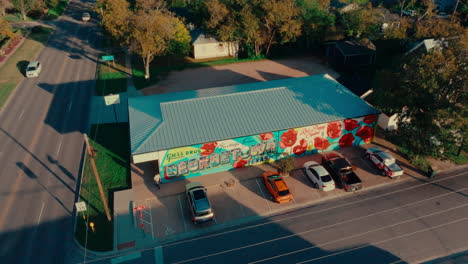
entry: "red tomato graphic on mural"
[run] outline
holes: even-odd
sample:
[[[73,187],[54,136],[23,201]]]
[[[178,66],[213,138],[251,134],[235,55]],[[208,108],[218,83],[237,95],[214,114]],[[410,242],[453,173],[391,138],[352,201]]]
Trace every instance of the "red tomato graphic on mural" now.
[[[345,120],[344,121],[345,128],[347,131],[351,131],[358,127],[359,127],[358,121],[351,119],[347,119]]]
[[[237,161],[231,166],[234,168],[240,168],[245,167],[245,164],[246,166],[250,159],[250,158],[245,160],[243,159],[239,156],[237,159]]]
[[[338,138],[342,133],[342,127],[340,122],[338,120],[337,122],[333,122],[328,124],[327,129],[327,135],[332,139]]]
[[[290,129],[282,134],[281,136],[280,147],[284,149],[285,148],[290,147],[294,145],[297,139],[297,131],[293,130],[295,129]]]
[[[374,135],[374,131],[371,127],[367,126],[363,126],[357,131],[356,135],[360,137],[365,143],[369,143],[372,139]]]
[[[339,146],[342,147],[347,147],[352,146],[352,144],[355,138],[354,137],[352,133],[349,133],[342,136],[339,141]]]
[[[211,155],[214,151],[217,145],[217,143],[216,142],[212,142],[210,143],[206,143],[201,147],[202,153],[201,151],[201,156],[207,156]]]
[[[378,116],[376,115],[371,115],[369,116],[365,116],[363,120],[363,122],[367,124],[371,124],[376,121]]]
[[[260,134],[260,138],[265,141],[267,140],[271,140],[269,139],[273,138],[273,135],[270,131],[269,133]]]
[[[314,139],[314,145],[315,149],[320,150],[326,150],[330,145],[329,141],[325,138],[317,137],[315,138]]]
[[[306,152],[307,148],[308,145],[306,140],[305,139],[301,139],[300,144],[300,145],[295,146],[293,149],[293,153],[298,156],[301,155]]]

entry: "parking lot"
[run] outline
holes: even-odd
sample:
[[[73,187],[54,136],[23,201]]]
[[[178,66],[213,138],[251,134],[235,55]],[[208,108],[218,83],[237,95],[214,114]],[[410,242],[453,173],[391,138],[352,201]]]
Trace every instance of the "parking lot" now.
[[[271,164],[265,164],[213,174],[165,184],[159,190],[152,181],[153,168],[148,163],[133,169],[132,182],[136,206],[143,205],[147,209],[150,219],[146,219],[144,229],[147,234],[160,241],[175,239],[212,231],[216,229],[239,224],[256,219],[321,202],[329,199],[338,198],[345,199],[349,195],[356,195],[337,188],[331,191],[325,192],[314,188],[305,173],[301,168],[304,162],[311,160],[320,161],[320,154],[296,158],[296,169],[285,180],[293,196],[293,200],[285,204],[281,204],[273,202],[263,182],[261,175],[264,171],[277,169]],[[356,173],[361,179],[363,183],[363,190],[358,192],[362,192],[368,189],[404,180],[418,174],[396,153],[391,153],[399,160],[398,163],[406,170],[401,179],[392,179],[381,175],[381,171],[368,160],[364,156],[365,149],[370,148],[373,144],[338,150],[351,161]],[[206,187],[215,215],[215,221],[197,225],[192,223],[189,208],[184,192],[184,188],[187,183],[194,181],[200,182]],[[135,221],[139,224],[139,216],[135,215]]]

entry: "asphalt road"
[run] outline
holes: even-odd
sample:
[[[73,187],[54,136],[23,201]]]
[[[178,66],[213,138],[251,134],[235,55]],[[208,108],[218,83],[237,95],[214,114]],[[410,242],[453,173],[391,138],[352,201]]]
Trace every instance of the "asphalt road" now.
[[[468,250],[468,174],[467,167],[438,176],[433,181],[419,180],[407,181],[373,190],[360,192],[348,198],[335,200],[268,218],[261,221],[255,222],[214,233],[163,245],[161,249],[149,248],[140,252],[142,256],[126,263],[184,263],[209,264],[272,263],[357,263],[361,264],[370,263],[418,263]],[[110,263],[110,258],[104,257],[87,263]]]
[[[94,88],[98,37],[95,23],[82,23],[80,20],[83,10],[89,10],[90,6],[78,1],[72,1],[64,16],[54,22],[56,29],[49,39],[45,48],[37,58],[44,65],[39,78],[24,79],[17,88],[9,102],[0,114],[0,263],[64,263],[65,246],[70,242],[73,234],[72,216],[79,176],[83,146],[83,134],[87,129],[90,96]]]

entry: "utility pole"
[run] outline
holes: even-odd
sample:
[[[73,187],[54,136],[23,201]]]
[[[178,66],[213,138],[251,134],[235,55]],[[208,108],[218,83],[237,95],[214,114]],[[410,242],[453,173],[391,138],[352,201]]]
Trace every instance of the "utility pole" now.
[[[111,219],[110,211],[108,207],[107,199],[106,199],[102,185],[98,172],[95,162],[95,154],[89,143],[89,142],[88,138],[86,134],[84,134],[84,137],[88,154],[90,157],[91,164],[93,171],[93,173],[96,179],[97,184],[99,188],[101,199],[102,202],[106,213],[107,218],[109,222],[113,219]]]

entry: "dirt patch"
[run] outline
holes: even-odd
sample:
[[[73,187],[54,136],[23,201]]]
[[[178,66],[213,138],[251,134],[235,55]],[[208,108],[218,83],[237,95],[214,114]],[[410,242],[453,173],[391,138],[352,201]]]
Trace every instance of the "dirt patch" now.
[[[156,85],[143,89],[143,93],[146,95],[193,90],[215,87],[234,85],[248,83],[274,80],[295,77],[302,77],[312,75],[328,73],[336,79],[340,75],[330,68],[322,61],[314,57],[301,57],[299,58],[293,58],[274,60],[265,60],[239,63],[191,69],[175,72],[171,72],[166,78],[162,80]]]

